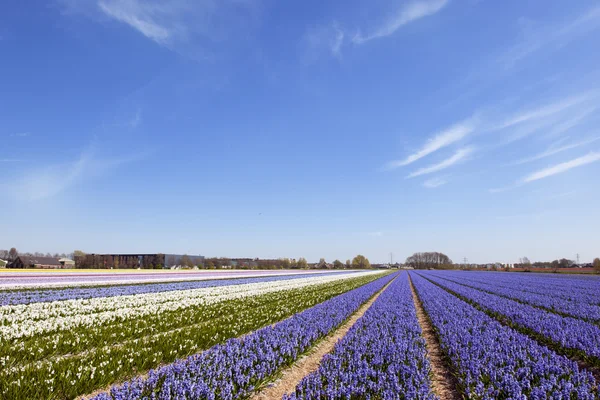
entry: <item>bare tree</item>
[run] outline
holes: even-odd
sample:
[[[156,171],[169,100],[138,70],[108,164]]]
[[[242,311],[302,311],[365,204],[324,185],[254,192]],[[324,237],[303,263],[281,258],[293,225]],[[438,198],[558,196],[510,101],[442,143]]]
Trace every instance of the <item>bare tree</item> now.
[[[10,261],[14,261],[19,255],[19,254],[16,248],[15,249],[14,247],[10,249],[8,253],[8,260]]]
[[[593,262],[593,267],[596,272],[596,273],[600,273],[600,258],[595,258]]]
[[[176,259],[174,255],[169,255],[166,262],[167,262],[167,266],[170,267],[175,266],[176,262]]]
[[[528,257],[523,257],[521,260],[521,265],[524,270],[524,272],[530,272],[531,270],[532,264]]]
[[[188,268],[192,268],[194,265],[192,260],[191,259],[188,255],[183,255],[180,261],[180,264]]]

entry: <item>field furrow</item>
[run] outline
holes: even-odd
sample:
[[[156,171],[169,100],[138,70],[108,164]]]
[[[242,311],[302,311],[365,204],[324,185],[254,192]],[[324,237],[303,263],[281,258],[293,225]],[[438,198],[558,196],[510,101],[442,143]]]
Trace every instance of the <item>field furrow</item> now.
[[[577,356],[588,361],[595,366],[600,366],[600,327],[575,318],[566,317],[506,298],[435,277],[425,273],[426,277],[442,287],[451,291],[490,313],[504,322],[532,336],[537,340],[552,347],[565,354]]]
[[[471,399],[526,398],[563,398],[594,399],[597,392],[596,383],[591,373],[580,369],[576,363],[563,356],[559,355],[526,336],[501,324],[481,311],[417,274],[411,274],[417,293],[439,336],[441,346],[449,359],[460,384],[464,396]]]
[[[352,398],[415,399],[436,399],[431,389],[429,376],[431,370],[426,354],[425,342],[418,321],[406,272],[402,273],[379,297],[342,340],[336,344],[332,353],[325,356],[317,371],[307,376],[299,383],[294,392],[283,398],[288,400],[333,398],[332,399]]]

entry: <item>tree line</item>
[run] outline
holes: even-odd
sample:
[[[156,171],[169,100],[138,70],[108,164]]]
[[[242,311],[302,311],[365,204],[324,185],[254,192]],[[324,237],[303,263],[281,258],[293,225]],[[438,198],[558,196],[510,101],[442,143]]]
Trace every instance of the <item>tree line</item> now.
[[[405,266],[411,267],[415,269],[438,269],[453,268],[454,266],[452,260],[446,255],[442,253],[438,252],[418,252],[407,258],[405,262]]]
[[[0,259],[7,261],[14,261],[18,256],[39,257],[46,257],[59,259],[60,258],[72,258],[74,254],[58,253],[54,253],[46,252],[48,253],[36,252],[31,253],[29,252],[20,252],[14,247],[9,250],[4,250],[0,249]]]
[[[176,265],[187,268],[216,269],[226,268],[245,269],[367,269],[371,267],[369,260],[364,255],[358,255],[351,260],[347,259],[345,263],[337,259],[330,264],[322,257],[318,263],[309,263],[306,259],[302,257],[298,259],[283,258],[267,260],[268,259],[232,259],[223,257],[217,258],[205,258],[201,261],[195,260],[191,256],[184,255]],[[175,266],[176,262],[173,255],[167,258],[167,266]]]
[[[367,269],[371,267],[369,260],[364,256],[359,254],[351,260],[347,259],[345,263],[337,259],[330,264],[322,257],[318,263],[309,263],[305,258],[293,259],[288,258],[270,259],[235,259],[223,257],[206,258],[202,257],[185,255],[181,256],[159,254],[141,255],[111,255],[87,254],[79,249],[70,254],[61,253],[20,253],[14,247],[9,250],[0,250],[0,259],[11,262],[21,256],[63,258],[70,258],[74,260],[77,268],[88,269],[134,269],[138,268],[145,269],[161,269],[175,266],[184,268],[215,269],[231,268],[242,269]]]

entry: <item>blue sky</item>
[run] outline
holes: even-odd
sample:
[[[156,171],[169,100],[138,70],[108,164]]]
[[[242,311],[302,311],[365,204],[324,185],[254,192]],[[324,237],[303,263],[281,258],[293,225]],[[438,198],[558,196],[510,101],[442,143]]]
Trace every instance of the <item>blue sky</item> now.
[[[598,243],[600,180],[600,8],[596,2],[455,0],[374,1],[170,0],[61,0],[3,3],[0,7],[0,220],[0,248],[15,246],[22,251],[155,252],[200,254],[214,256],[338,258],[344,260],[362,252],[374,262],[404,258],[417,251],[443,251],[456,262],[466,257],[473,262],[514,262],[524,255],[535,261],[580,255],[583,262],[600,255]]]

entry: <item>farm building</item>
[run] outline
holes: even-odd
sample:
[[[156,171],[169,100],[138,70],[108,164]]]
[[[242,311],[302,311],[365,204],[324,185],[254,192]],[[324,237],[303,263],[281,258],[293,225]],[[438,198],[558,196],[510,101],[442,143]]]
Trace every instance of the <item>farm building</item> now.
[[[129,269],[133,268],[150,269],[162,269],[165,265],[165,254],[87,254],[82,256],[75,256],[75,266],[78,268],[111,269]]]
[[[15,260],[9,263],[7,267],[10,268],[62,268],[64,267],[57,258],[49,257],[22,256],[18,256]]]
[[[75,268],[75,261],[72,260],[68,258],[62,258],[58,260],[61,265],[65,268]]]

